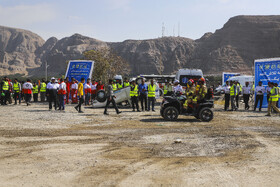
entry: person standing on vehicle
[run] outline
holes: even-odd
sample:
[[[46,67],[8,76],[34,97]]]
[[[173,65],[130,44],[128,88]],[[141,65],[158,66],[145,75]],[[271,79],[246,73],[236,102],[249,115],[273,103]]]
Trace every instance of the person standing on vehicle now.
[[[14,95],[15,105],[17,105],[17,100],[19,100],[19,104],[21,104],[21,93],[20,95],[21,91],[21,85],[16,78],[15,80],[14,78],[13,89]]]
[[[51,83],[50,81],[47,85],[47,96],[49,100],[49,109],[51,112],[52,108],[52,103],[54,103],[54,107],[56,111],[57,109],[57,93],[59,86],[59,84],[56,84],[55,80],[56,82],[56,80],[53,76],[51,79]]]
[[[235,105],[235,100],[237,92],[236,91],[236,87],[235,82],[231,81],[230,82],[230,93],[231,107],[231,111],[236,110],[237,110],[236,106]]]
[[[26,81],[23,85],[23,90],[26,104],[28,105],[26,106],[32,105],[30,104],[31,98],[31,97],[33,86],[30,79],[27,79],[27,83]]]
[[[182,94],[183,93],[183,89],[181,85],[180,85],[178,80],[175,80],[174,83],[173,91],[175,94],[180,93]]]
[[[110,103],[112,103],[115,109],[117,114],[119,114],[122,112],[120,111],[119,110],[116,104],[114,99],[116,98],[114,94],[113,88],[112,83],[113,85],[113,80],[111,79],[109,79],[109,84],[106,90],[107,101],[104,112],[104,115],[110,115],[107,112],[108,106],[109,108]]]
[[[156,94],[155,96],[156,90],[156,85],[154,84],[154,80],[151,80],[151,83],[148,87],[148,110],[146,111],[150,111],[150,106],[152,102],[152,111],[155,111],[154,107],[155,103],[156,98],[155,100],[155,98]]]
[[[280,110],[276,107],[276,103],[279,99],[278,92],[278,88],[274,86],[274,83],[270,83],[269,86],[271,88],[270,93],[270,95],[268,107],[268,112],[266,116],[271,116],[271,108],[273,108],[276,113],[280,114]]]
[[[61,78],[61,82],[58,89],[59,105],[59,110],[63,110],[64,112],[65,108],[65,102],[67,91],[67,86],[65,82],[64,83],[63,78]]]
[[[140,98],[141,106],[142,111],[144,111],[144,108],[146,112],[148,110],[147,105],[147,99],[148,87],[146,83],[145,84],[145,80],[143,77],[142,80],[141,84],[139,84],[139,87],[138,85],[140,95],[139,98]]]
[[[138,102],[138,86],[135,81],[136,80],[133,80],[130,88],[130,95],[132,103],[133,113],[135,110],[135,108],[136,106],[137,112],[140,112]]]
[[[226,84],[224,88],[225,97],[225,101],[224,110],[227,111],[229,107],[230,101],[230,86],[228,81],[226,81]]]
[[[84,98],[83,85],[85,82],[85,78],[81,78],[81,81],[78,85],[78,89],[79,103],[78,105],[74,107],[79,113],[83,113],[83,110],[82,112],[81,107],[84,102]]]
[[[238,110],[239,107],[239,95],[241,95],[242,91],[242,85],[238,82],[236,82],[236,94],[237,94],[235,99],[236,101],[236,106]]]
[[[33,96],[33,100],[34,102],[38,102],[38,95],[39,91],[38,86],[36,82],[34,82],[33,85],[33,90],[32,88]]]
[[[244,87],[242,88],[242,92],[245,105],[245,110],[249,110],[250,107],[248,103],[249,103],[249,99],[251,94],[251,87],[249,86],[249,82],[246,82]]]
[[[259,111],[261,111],[263,102],[264,94],[266,91],[265,87],[263,86],[261,81],[257,84],[259,85],[255,87],[256,96],[255,101],[254,110],[255,112],[258,104],[259,102]]]
[[[42,83],[41,81],[39,92],[40,90],[40,100],[41,102],[45,102],[46,98],[46,85],[47,87],[45,80],[46,79],[42,79]]]

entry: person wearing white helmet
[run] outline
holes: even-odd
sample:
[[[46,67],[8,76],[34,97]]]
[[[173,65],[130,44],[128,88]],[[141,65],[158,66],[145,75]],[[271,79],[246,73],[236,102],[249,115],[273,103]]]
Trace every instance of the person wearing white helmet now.
[[[55,82],[56,80],[53,76],[51,79],[51,83],[50,81],[47,85],[47,96],[49,100],[49,110],[52,110],[52,101],[54,104],[55,110],[57,110],[57,93],[59,86],[60,85]]]
[[[181,94],[183,91],[183,89],[181,85],[180,85],[178,80],[175,80],[174,83],[173,92],[176,93],[180,92]]]

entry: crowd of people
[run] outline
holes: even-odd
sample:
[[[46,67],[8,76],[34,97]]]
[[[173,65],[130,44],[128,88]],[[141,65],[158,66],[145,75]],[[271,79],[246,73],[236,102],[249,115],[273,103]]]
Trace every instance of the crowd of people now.
[[[23,99],[28,107],[31,103],[32,98],[34,102],[49,102],[49,110],[56,109],[63,111],[65,110],[65,104],[70,104],[68,103],[77,104],[75,108],[78,112],[83,113],[81,107],[84,103],[85,106],[92,104],[96,97],[96,95],[99,90],[106,90],[107,101],[104,114],[108,114],[108,106],[112,103],[115,108],[117,114],[121,113],[115,101],[114,91],[127,87],[130,87],[130,91],[131,103],[133,111],[141,112],[142,111],[155,111],[156,93],[157,88],[154,80],[151,80],[149,84],[146,84],[144,77],[138,85],[135,80],[129,81],[126,77],[123,82],[109,79],[108,85],[105,89],[103,84],[100,80],[96,81],[89,78],[86,81],[83,77],[80,82],[72,78],[70,82],[67,76],[66,80],[62,78],[58,79],[52,77],[50,82],[47,83],[44,79],[37,82],[33,82],[29,79],[25,82],[19,82],[17,79],[11,80],[7,77],[4,77],[0,86],[1,98],[1,105],[12,104],[12,97],[15,105],[20,104]],[[238,82],[233,81],[227,82],[224,88],[225,100],[224,110],[227,111],[231,107],[231,112],[239,109],[240,96],[242,96],[245,104],[245,111],[250,109],[249,100],[255,95],[254,112],[259,105],[259,111],[261,111],[265,93],[267,93],[268,111],[267,116],[271,116],[272,108],[275,112],[280,113],[279,109],[277,108],[280,95],[280,90],[277,83],[268,82],[269,87],[265,88],[260,81],[255,89],[247,81],[244,87]],[[178,93],[185,94],[187,98],[186,102],[183,107],[187,107],[191,103],[196,103],[204,99],[208,90],[205,84],[205,79],[201,78],[196,82],[191,79],[188,81],[185,91],[176,79],[173,85],[170,81],[164,85],[163,90],[165,96],[171,95],[174,93]]]
[[[259,105],[259,111],[263,110],[262,109],[263,102],[265,93],[267,94],[268,112],[266,116],[271,116],[271,112],[272,110],[279,114],[280,114],[280,112],[278,108],[277,108],[279,100],[280,94],[280,88],[279,88],[277,83],[269,82],[268,81],[268,86],[266,89],[260,81],[256,87],[249,85],[249,82],[246,82],[244,87],[239,82],[235,81],[226,81],[226,85],[224,88],[225,98],[225,102],[224,109],[225,111],[229,110],[229,106],[231,105],[231,110],[229,111],[235,111],[239,109],[240,96],[243,96],[243,98],[245,106],[245,110],[249,110],[250,109],[249,100],[256,94],[253,111],[257,111],[256,110]]]

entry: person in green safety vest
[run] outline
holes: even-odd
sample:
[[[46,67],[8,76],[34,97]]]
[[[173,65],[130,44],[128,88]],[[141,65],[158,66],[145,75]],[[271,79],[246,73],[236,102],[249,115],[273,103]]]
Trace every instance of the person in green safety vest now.
[[[155,111],[154,107],[155,103],[156,86],[154,83],[154,80],[151,80],[151,83],[152,84],[148,85],[148,110],[146,111],[150,111],[150,106],[152,102],[152,111]]]
[[[21,91],[21,85],[16,78],[15,80],[14,78],[13,89],[15,103],[13,104],[17,105],[17,100],[19,100],[19,104],[21,104],[21,93],[20,95]]]
[[[173,88],[171,83],[169,82],[167,82],[164,86],[164,96],[171,96],[172,94]]]
[[[1,99],[2,97],[1,102],[2,105],[7,105],[7,102],[9,98],[9,85],[8,78],[6,77],[4,77],[1,85]]]
[[[238,82],[236,82],[236,96],[235,100],[236,102],[236,107],[238,110],[239,106],[239,95],[241,95],[242,89],[242,85]]]
[[[280,114],[280,112],[278,108],[276,106],[277,101],[279,100],[279,96],[278,89],[279,88],[275,87],[274,83],[270,82],[268,86],[271,88],[269,95],[270,97],[269,96],[268,112],[266,116],[271,116],[271,108],[273,108],[276,113]]]
[[[38,102],[38,96],[39,90],[38,85],[35,81],[33,84],[33,89],[32,90],[33,94],[33,98],[34,102]]]
[[[235,105],[235,100],[237,92],[236,87],[236,85],[234,81],[230,81],[230,93],[231,107],[231,111],[236,110],[237,110],[236,106]]]
[[[124,80],[123,87],[126,88],[124,87],[129,87],[130,85],[129,81],[126,77]]]
[[[137,110],[137,112],[140,112],[138,102],[138,92],[139,94],[138,86],[135,81],[136,80],[133,80],[131,85],[130,88],[130,95],[132,103],[133,113],[135,110],[135,106]]]
[[[123,85],[120,79],[119,82],[117,84],[117,89],[122,89],[123,87]]]
[[[112,83],[113,91],[115,91],[119,88],[117,88],[116,80],[113,80],[113,85]]]
[[[40,96],[40,100],[41,102],[45,102],[46,98],[46,85],[47,87],[45,80],[46,79],[42,79],[42,81],[39,88]]]

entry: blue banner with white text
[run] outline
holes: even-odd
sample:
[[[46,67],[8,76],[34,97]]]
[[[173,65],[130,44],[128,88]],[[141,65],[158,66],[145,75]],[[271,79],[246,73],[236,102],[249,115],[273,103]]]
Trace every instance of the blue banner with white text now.
[[[224,72],[223,74],[223,78],[222,81],[223,79],[223,84],[230,78],[234,76],[238,76],[241,74],[239,73],[228,73]]]
[[[268,106],[267,96],[267,92],[268,82],[270,82],[277,83],[279,86],[280,76],[280,58],[276,58],[278,59],[270,59],[256,60],[255,63],[255,88],[261,80],[262,83],[266,90],[266,93],[264,94],[263,105],[261,105],[265,108],[269,107]],[[256,92],[255,95],[256,97]],[[259,108],[259,103],[258,106]]]
[[[76,80],[81,81],[81,78],[85,78],[85,81],[87,78],[91,78],[93,69],[94,63],[93,61],[86,61],[80,60],[82,61],[74,60],[76,61],[71,61],[69,62],[66,74],[65,78],[66,77],[68,77],[70,81],[72,79],[70,78],[75,78]]]

